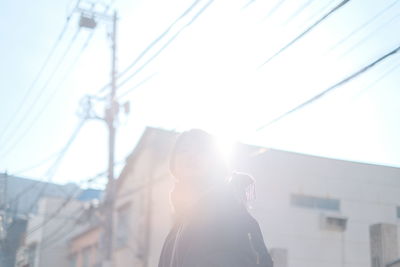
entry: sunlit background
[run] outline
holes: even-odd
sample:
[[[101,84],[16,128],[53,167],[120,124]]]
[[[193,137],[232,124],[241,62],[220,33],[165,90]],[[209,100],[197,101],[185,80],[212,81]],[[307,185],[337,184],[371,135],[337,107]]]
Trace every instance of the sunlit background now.
[[[116,162],[122,162],[133,149],[146,125],[179,131],[195,127],[204,129],[218,136],[227,143],[234,140],[257,145],[321,156],[400,167],[400,112],[399,65],[400,55],[394,54],[367,71],[312,103],[263,128],[271,121],[359,70],[398,47],[399,43],[400,5],[397,1],[352,0],[342,6],[296,42],[264,65],[268,59],[340,2],[328,0],[270,1],[203,1],[117,0],[110,2],[94,1],[96,11],[111,14],[114,9],[118,11],[117,48],[117,69],[120,74],[161,34],[170,29],[134,66],[118,78],[117,97],[121,104],[129,103],[130,111],[126,114],[121,109],[117,129]],[[12,174],[60,183],[76,182],[107,170],[107,128],[103,122],[94,120],[86,121],[61,161],[55,164],[58,155],[74,132],[81,119],[80,103],[85,95],[105,96],[110,89],[99,90],[110,82],[111,43],[109,39],[110,23],[101,20],[93,31],[78,27],[79,13],[72,13],[75,2],[70,0],[52,1],[51,0],[3,2],[0,9],[1,88],[0,93],[0,171]],[[103,101],[93,101],[94,108],[102,117],[104,108]],[[57,45],[45,69],[37,76],[55,44]],[[98,186],[104,186],[105,178]],[[48,170],[56,164],[56,169]]]

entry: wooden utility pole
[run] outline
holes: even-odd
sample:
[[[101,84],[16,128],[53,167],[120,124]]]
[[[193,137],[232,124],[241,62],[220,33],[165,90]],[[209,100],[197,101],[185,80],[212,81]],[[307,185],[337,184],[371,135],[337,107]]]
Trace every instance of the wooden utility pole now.
[[[105,266],[112,266],[113,244],[113,226],[114,204],[115,193],[114,176],[114,167],[115,137],[116,133],[115,120],[116,116],[118,113],[119,105],[116,101],[115,97],[116,93],[116,37],[117,17],[117,13],[118,12],[114,11],[113,19],[113,23],[111,36],[112,44],[112,58],[111,81],[111,89],[108,106],[106,109],[106,122],[108,127],[109,133],[109,149],[108,172],[108,179],[107,192],[105,220]]]
[[[113,220],[114,210],[115,188],[114,170],[115,160],[114,158],[116,133],[116,119],[118,115],[119,105],[116,99],[116,90],[117,70],[116,66],[117,56],[116,58],[117,44],[116,36],[117,28],[117,13],[115,10],[112,16],[102,13],[95,12],[93,8],[89,10],[78,6],[74,9],[80,12],[81,16],[79,26],[91,29],[94,29],[97,25],[96,19],[98,19],[112,22],[112,29],[110,34],[111,40],[112,59],[111,68],[111,90],[107,100],[104,119],[95,115],[93,118],[100,119],[106,122],[109,134],[108,141],[108,182],[106,190],[106,198],[104,202],[104,218],[103,222],[104,236],[102,248],[102,253],[103,257],[102,262],[102,267],[111,267],[113,260]],[[91,101],[89,96],[89,102]]]

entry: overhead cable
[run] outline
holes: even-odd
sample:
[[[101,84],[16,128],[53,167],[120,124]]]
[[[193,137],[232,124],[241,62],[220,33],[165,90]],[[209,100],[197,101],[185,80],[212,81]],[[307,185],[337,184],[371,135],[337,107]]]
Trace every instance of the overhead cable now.
[[[33,201],[29,211],[32,211],[34,207],[45,192],[50,182],[52,182],[57,170],[59,167],[66,153],[72,144],[75,140],[81,130],[83,126],[86,121],[85,119],[82,119],[79,123],[75,130],[66,144],[60,152],[60,153],[53,164],[48,170],[45,175],[46,177],[47,175],[47,182],[43,183],[43,185],[38,194],[36,201]]]
[[[13,114],[7,122],[3,130],[1,131],[0,136],[0,140],[4,135],[7,131],[11,124],[14,120],[16,115],[21,111],[25,104],[25,103],[33,89],[36,85],[39,79],[42,75],[48,64],[50,60],[53,56],[58,47],[62,40],[68,28],[72,16],[72,12],[68,17],[67,15],[66,21],[62,28],[61,32],[51,48],[49,53],[46,58],[44,62],[41,66],[32,83],[30,84],[22,98],[22,99],[15,110],[16,111],[11,114]]]
[[[151,49],[152,48],[158,43],[172,30],[174,26],[196,7],[201,0],[195,0],[185,11],[168,26],[165,30],[146,47],[132,62],[126,69],[118,74],[117,78],[121,78],[124,75],[140,61]],[[108,83],[99,90],[99,92],[103,92],[104,90],[110,86],[110,83]]]
[[[275,57],[279,55],[284,51],[295,43],[303,37],[309,32],[335,12],[341,8],[343,6],[351,0],[344,0],[341,2],[332,9],[318,20],[315,22],[304,31],[275,53],[271,56],[258,67],[258,69],[262,68],[265,65],[275,58]]]
[[[373,67],[387,58],[399,52],[400,48],[400,46],[398,46],[398,47],[369,64],[365,66],[359,70],[348,76],[342,80],[331,86],[306,101],[275,118],[264,125],[258,128],[257,131],[259,131],[267,127],[289,115],[299,110],[321,98],[333,90],[345,84],[355,78],[364,73]]]
[[[363,29],[369,25],[373,22],[380,17],[389,10],[395,5],[398,4],[399,0],[396,0],[394,1],[386,7],[380,11],[371,18],[352,31],[347,35],[334,44],[327,52],[329,52],[335,49],[347,40],[353,36],[358,32]]]
[[[215,1],[213,0],[209,0],[211,1],[208,1],[206,5],[205,5],[196,13],[192,19],[178,30],[163,46],[137,69],[121,82],[118,84],[118,88],[122,86],[130,80],[140,72],[150,63],[165,49],[188,27]]]
[[[288,18],[287,18],[283,24],[285,25],[291,21],[296,17],[308,7],[315,1],[313,0],[309,0],[302,5]]]
[[[158,73],[153,73],[153,74],[147,77],[140,82],[129,89],[120,94],[117,99],[120,99],[131,93],[131,92],[145,84],[156,76],[157,76]]]
[[[35,98],[32,103],[26,110],[25,114],[24,115],[15,128],[14,131],[16,133],[26,120],[32,112],[33,107],[38,104],[38,100],[40,99],[44,92],[47,87],[53,78],[54,78],[55,74],[62,65],[63,62],[66,56],[71,48],[77,37],[79,33],[79,29],[73,37],[68,45],[68,46],[64,53],[60,59],[42,88],[41,89],[39,93]],[[18,137],[15,140],[8,148],[9,149],[4,150],[0,153],[0,157],[6,155],[10,151],[17,145],[19,144],[23,137],[22,136],[25,136],[31,127],[32,127],[38,116],[36,116],[28,128],[23,132],[21,136]],[[46,107],[48,105],[44,105],[39,113],[40,115]],[[18,135],[12,135],[14,136],[12,137],[16,136]]]
[[[381,81],[389,75],[400,68],[400,64],[397,64],[390,68],[386,71],[377,79],[371,83],[366,87],[362,88],[353,98],[355,99],[358,98],[365,93],[370,89],[376,86],[377,83]]]
[[[285,0],[281,0],[275,5],[274,5],[263,19],[264,20],[268,19],[272,14],[273,14],[284,4]]]
[[[389,25],[400,18],[400,14],[397,14],[394,16],[383,24],[384,25],[381,25],[373,31],[369,33],[369,34],[353,45],[343,53],[338,57],[341,58],[342,58],[346,56],[355,49],[359,47],[360,45],[364,43],[370,38],[384,29]]]
[[[41,107],[39,111],[27,127],[22,134],[17,137],[14,142],[12,142],[8,149],[4,150],[0,153],[0,156],[3,156],[9,153],[12,149],[18,145],[29,132],[36,122],[41,116],[47,108],[53,98],[59,90],[58,90],[61,85],[63,85],[65,80],[71,72],[74,66],[77,62],[79,58],[83,51],[82,49],[68,69],[61,80],[62,81],[56,86],[54,88],[51,95]],[[17,132],[32,110],[31,109],[37,104],[39,99],[42,95],[52,79],[53,79],[55,73],[62,64],[63,61],[66,56],[79,33],[79,29],[74,36],[69,44],[67,49],[61,58],[56,67],[53,71],[51,75],[45,84],[42,88],[40,93],[35,99],[31,106],[27,110],[27,111],[22,120],[18,124],[15,130]]]
[[[5,204],[7,206],[18,200],[24,195],[26,194],[35,188],[39,185],[43,183],[42,187],[39,192],[38,197],[39,198],[46,188],[49,181],[50,182],[51,181],[61,161],[64,157],[67,151],[74,141],[82,128],[86,120],[81,120],[65,145],[60,151],[55,161],[54,162],[46,172],[44,175],[47,178],[48,182],[37,181],[33,184],[24,190],[20,192],[12,199]],[[33,209],[32,205],[29,209],[29,211]],[[35,202],[31,204],[35,204]]]

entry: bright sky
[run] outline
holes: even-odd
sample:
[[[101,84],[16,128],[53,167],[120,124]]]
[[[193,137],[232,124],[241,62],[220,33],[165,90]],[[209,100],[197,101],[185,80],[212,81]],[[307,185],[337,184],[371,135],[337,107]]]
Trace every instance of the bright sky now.
[[[400,167],[400,74],[400,54],[391,56],[362,75],[310,105],[259,131],[258,128],[399,46],[400,6],[399,0],[351,0],[301,39],[270,62],[259,68],[267,59],[340,2],[329,0],[295,0],[254,1],[246,7],[247,0],[199,0],[192,10],[172,27],[169,33],[142,58],[120,81],[136,71],[175,35],[180,33],[161,53],[135,76],[117,90],[121,103],[129,102],[131,107],[130,115],[120,115],[117,144],[117,161],[123,160],[132,150],[146,125],[179,130],[197,127],[228,139],[291,151],[328,157]],[[81,49],[92,30],[81,29],[59,68],[54,70],[78,29],[79,13],[74,13],[60,42],[47,67],[33,87],[29,89],[58,37],[75,2],[70,0],[39,0],[22,2],[6,1],[0,10],[1,61],[0,66],[0,170],[42,180],[50,179],[44,175],[55,159],[26,172],[20,171],[35,165],[62,149],[80,121],[77,114],[82,96],[95,93],[110,80],[110,42],[107,36],[111,26],[108,22],[100,22],[85,50],[80,54]],[[159,35],[192,4],[194,0],[163,1],[159,0],[116,0],[110,12],[116,7],[119,17],[117,37],[118,70],[122,71]],[[68,151],[51,180],[60,183],[79,181],[107,169],[107,130],[102,122],[93,120],[86,123]],[[94,105],[100,116],[104,107],[100,101]],[[189,25],[187,25],[205,5],[205,10]],[[141,86],[125,94],[129,89],[147,79]],[[104,10],[104,4],[95,6],[98,11]]]

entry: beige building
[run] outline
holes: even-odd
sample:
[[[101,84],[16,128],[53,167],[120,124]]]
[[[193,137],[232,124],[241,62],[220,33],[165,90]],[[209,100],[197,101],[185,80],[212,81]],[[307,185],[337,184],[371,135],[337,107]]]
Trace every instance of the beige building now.
[[[131,266],[139,267],[143,266],[157,266],[158,262],[158,255],[161,250],[162,242],[171,226],[171,217],[168,193],[173,184],[173,179],[169,173],[167,159],[173,144],[176,137],[175,133],[160,130],[151,128],[148,128],[127,161],[126,165],[117,181],[117,189],[115,201],[114,232],[114,267]]]
[[[400,205],[400,169],[390,167],[331,159],[245,145],[237,145],[235,155],[234,165],[236,170],[249,172],[256,178],[257,199],[251,211],[260,223],[267,245],[278,267],[339,267],[362,267],[371,266],[370,236],[369,227],[377,223],[385,223],[399,226],[400,218],[397,211]],[[130,157],[117,183],[116,207],[114,216],[115,228],[115,240],[114,267],[131,266],[153,267],[157,264],[163,241],[172,223],[169,201],[169,193],[173,184],[173,180],[168,171],[168,155],[176,137],[176,133],[152,128],[148,128]]]
[[[69,247],[68,258],[70,267],[100,267],[102,258],[100,252],[100,240],[102,229],[100,223],[95,223],[97,224],[90,225],[85,229],[79,233],[69,240]]]

